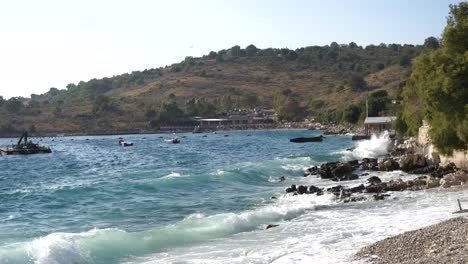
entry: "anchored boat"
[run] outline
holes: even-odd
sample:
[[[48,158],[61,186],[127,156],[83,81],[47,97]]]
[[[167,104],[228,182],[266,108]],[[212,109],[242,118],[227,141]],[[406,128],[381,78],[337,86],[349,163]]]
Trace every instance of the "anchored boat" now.
[[[29,132],[25,131],[19,140],[16,145],[12,145],[1,148],[0,149],[0,154],[3,155],[24,155],[33,154],[46,153],[50,153],[52,152],[50,148],[48,147],[38,145],[40,144],[33,143],[30,139],[28,142],[28,133]]]

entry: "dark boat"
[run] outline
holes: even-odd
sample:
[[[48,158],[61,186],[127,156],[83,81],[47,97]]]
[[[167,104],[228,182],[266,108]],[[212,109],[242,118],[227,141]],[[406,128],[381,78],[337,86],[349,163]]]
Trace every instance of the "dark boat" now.
[[[52,152],[50,148],[49,147],[41,146],[38,144],[33,143],[32,141],[28,140],[28,133],[25,131],[19,140],[16,145],[13,145],[2,148],[0,148],[0,154],[3,155],[13,155],[17,154],[24,155],[33,154],[46,153],[50,153]]]
[[[323,141],[323,135],[319,135],[321,136],[311,137],[302,137],[290,139],[290,142],[298,143],[315,142],[319,142]]]
[[[353,135],[351,139],[354,141],[357,140],[367,140],[371,138],[370,135]]]

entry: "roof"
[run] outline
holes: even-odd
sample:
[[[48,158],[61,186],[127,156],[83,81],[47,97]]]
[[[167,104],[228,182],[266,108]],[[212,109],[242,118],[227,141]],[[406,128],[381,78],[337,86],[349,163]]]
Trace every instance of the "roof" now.
[[[397,119],[396,116],[385,116],[383,117],[366,117],[364,124],[380,124],[391,123],[391,122],[396,120]]]

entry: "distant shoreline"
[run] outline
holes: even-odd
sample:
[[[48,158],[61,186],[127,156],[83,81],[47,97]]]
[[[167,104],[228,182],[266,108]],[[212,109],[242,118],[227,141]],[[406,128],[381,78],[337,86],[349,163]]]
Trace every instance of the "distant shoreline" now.
[[[40,134],[30,133],[30,138],[44,138],[67,137],[72,137],[95,136],[111,136],[134,135],[149,135],[158,134],[189,133],[193,132],[187,130],[183,131],[179,130],[180,131],[153,131],[131,132],[127,131],[117,132],[87,133],[48,133]],[[285,131],[292,130],[290,131],[299,130],[308,130],[308,128],[294,127],[290,128],[284,127],[279,127],[275,128],[258,128],[236,129],[221,129],[199,133],[192,133],[195,134],[209,134],[213,132],[229,132],[252,131]],[[0,138],[9,139],[14,138],[18,138],[21,136],[19,135],[0,136]],[[320,130],[310,130],[313,131],[322,131]]]

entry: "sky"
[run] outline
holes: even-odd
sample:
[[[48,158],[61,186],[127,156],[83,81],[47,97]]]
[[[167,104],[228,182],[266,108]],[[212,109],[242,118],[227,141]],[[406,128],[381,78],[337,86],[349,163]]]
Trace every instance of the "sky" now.
[[[440,37],[445,26],[450,4],[461,2],[453,0],[258,0],[165,0],[40,0],[22,1],[0,0],[0,96],[7,98],[18,96],[28,97],[46,92],[52,87],[63,89],[70,83],[111,76],[134,71],[164,66],[181,61],[187,56],[199,56],[237,45],[243,47],[252,44],[260,48],[297,48],[316,45],[327,45],[334,41],[340,43],[356,42],[360,46],[383,43],[422,44],[428,36]]]

